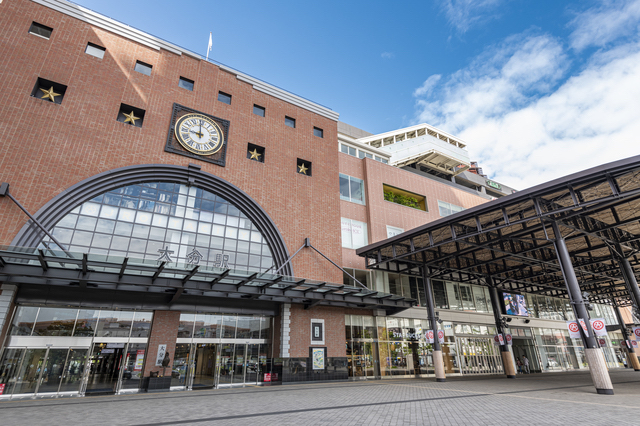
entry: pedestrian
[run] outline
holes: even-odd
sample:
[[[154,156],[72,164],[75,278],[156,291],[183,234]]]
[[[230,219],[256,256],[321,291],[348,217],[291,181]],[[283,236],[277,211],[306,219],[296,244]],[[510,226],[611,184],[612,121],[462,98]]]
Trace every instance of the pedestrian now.
[[[529,374],[530,372],[529,365],[529,361],[525,354],[524,356],[523,354],[523,358],[524,370],[526,374]]]
[[[522,370],[523,365],[519,357],[517,357],[516,360],[516,364],[518,368],[518,373],[522,374],[523,371]]]

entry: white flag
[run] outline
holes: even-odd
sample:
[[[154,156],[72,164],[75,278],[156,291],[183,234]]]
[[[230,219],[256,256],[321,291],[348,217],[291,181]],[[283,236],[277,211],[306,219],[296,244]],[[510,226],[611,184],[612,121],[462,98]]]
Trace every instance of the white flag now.
[[[211,52],[212,46],[212,35],[210,31],[210,35],[208,45],[206,58],[208,61],[208,57],[210,50]]]

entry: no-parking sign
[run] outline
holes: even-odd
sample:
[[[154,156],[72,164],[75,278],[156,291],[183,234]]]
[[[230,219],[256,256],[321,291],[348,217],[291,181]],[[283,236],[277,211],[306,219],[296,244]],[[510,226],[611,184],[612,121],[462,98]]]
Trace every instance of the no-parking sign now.
[[[439,343],[444,343],[444,331],[440,330],[438,332],[438,337]]]
[[[580,338],[581,336],[580,337],[579,327],[576,321],[567,321],[567,326],[570,336],[570,338]]]
[[[596,318],[590,320],[590,323],[595,335],[598,336],[606,336],[607,332],[605,322],[603,318]]]
[[[427,330],[425,334],[425,336],[428,344],[429,343],[434,343],[434,334],[433,330]]]

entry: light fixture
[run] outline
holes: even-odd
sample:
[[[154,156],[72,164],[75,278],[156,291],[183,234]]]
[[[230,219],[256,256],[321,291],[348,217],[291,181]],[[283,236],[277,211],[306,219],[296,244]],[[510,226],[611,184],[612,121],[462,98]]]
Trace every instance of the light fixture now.
[[[527,324],[531,323],[530,322],[530,319],[524,319],[524,323]]]

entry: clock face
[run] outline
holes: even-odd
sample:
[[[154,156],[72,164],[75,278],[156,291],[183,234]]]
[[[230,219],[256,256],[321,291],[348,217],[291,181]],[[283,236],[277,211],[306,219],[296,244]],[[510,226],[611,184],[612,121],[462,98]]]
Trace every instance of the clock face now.
[[[210,118],[204,115],[195,113],[191,113],[183,116],[176,122],[175,129],[175,134],[178,141],[187,151],[201,155],[212,155],[219,151],[223,145],[224,137],[220,127]]]

